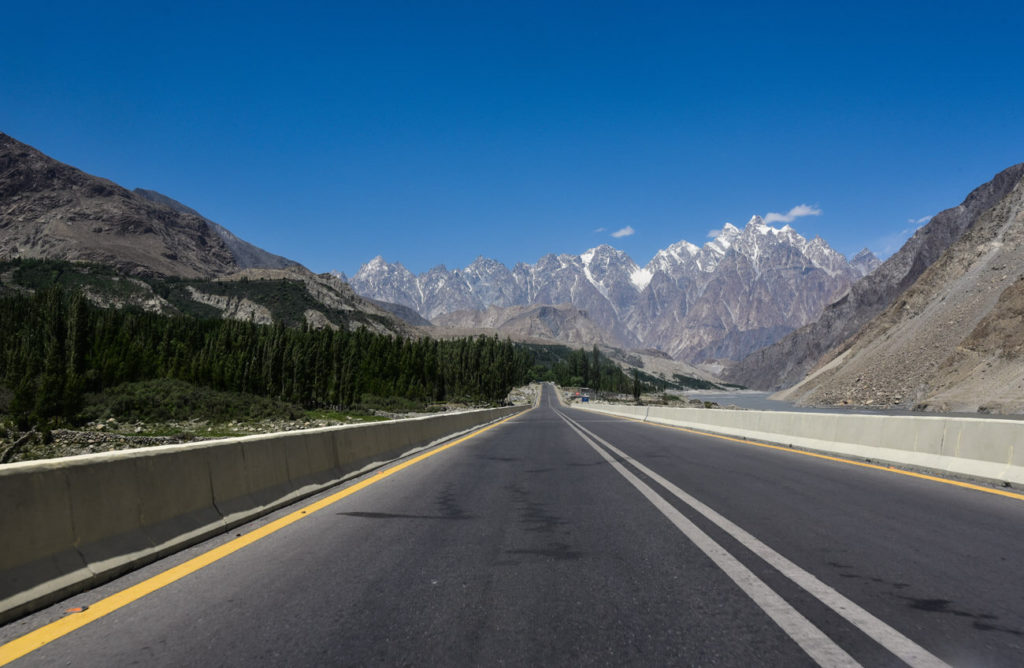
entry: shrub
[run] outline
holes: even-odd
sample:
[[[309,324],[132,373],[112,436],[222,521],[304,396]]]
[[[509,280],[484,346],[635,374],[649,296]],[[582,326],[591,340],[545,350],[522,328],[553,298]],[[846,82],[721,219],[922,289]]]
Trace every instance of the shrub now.
[[[81,417],[88,420],[115,418],[120,421],[137,421],[152,422],[194,419],[212,421],[225,421],[235,419],[297,419],[303,412],[299,405],[243,393],[218,391],[175,380],[159,379],[118,385],[100,393],[86,395]]]

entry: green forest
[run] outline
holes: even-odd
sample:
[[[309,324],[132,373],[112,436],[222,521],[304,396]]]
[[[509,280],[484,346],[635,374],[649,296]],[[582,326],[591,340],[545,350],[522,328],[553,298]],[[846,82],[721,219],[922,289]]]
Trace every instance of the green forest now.
[[[384,405],[398,398],[421,405],[450,401],[492,404],[502,402],[512,388],[534,381],[550,380],[565,386],[581,385],[614,392],[632,392],[633,381],[596,349],[589,352],[555,346],[556,352],[538,356],[534,348],[486,336],[448,340],[394,337],[364,330],[309,329],[189,316],[163,316],[132,309],[104,309],[93,306],[82,294],[53,284],[30,295],[8,294],[0,298],[0,388],[7,411],[23,429],[33,424],[73,424],[80,420],[84,396],[128,383],[164,379],[188,383],[196,387],[243,393],[292,403],[307,409]]]
[[[624,373],[618,365],[600,352],[596,345],[589,353],[582,349],[572,349],[562,346],[537,346],[544,349],[544,353],[536,354],[535,359],[538,363],[535,368],[535,376],[542,380],[548,380],[564,387],[587,387],[598,391],[616,393],[633,393],[634,381]]]

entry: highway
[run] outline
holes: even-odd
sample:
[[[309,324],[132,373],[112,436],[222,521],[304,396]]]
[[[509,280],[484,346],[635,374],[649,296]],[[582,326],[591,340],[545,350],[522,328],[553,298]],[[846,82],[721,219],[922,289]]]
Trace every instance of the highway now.
[[[427,455],[370,474],[0,629],[0,660],[16,666],[471,665],[772,665],[909,665],[1020,666],[1024,652],[1024,497],[977,490],[844,462],[585,412],[560,405],[552,387],[545,386],[539,407]],[[79,629],[60,625],[80,616]],[[189,563],[186,575],[166,575]]]

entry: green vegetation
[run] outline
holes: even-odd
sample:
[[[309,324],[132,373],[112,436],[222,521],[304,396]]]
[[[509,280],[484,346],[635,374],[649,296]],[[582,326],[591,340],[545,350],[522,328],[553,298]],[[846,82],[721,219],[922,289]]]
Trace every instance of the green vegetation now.
[[[711,390],[720,389],[720,386],[705,380],[689,376],[678,374],[673,374],[673,378],[675,382],[674,389],[698,389]]]
[[[290,327],[301,327],[305,322],[305,311],[310,310],[320,311],[331,323],[347,329],[353,324],[387,323],[377,315],[329,308],[311,296],[303,281],[295,279],[282,279],[219,281],[148,276],[130,277],[120,275],[115,268],[103,265],[52,260],[16,259],[0,262],[0,275],[4,276],[0,294],[30,294],[59,286],[71,292],[86,291],[104,301],[129,307],[151,301],[156,297],[163,299],[166,307],[179,314],[202,319],[218,319],[223,314],[218,308],[195,300],[191,288],[203,294],[239,299],[247,299],[267,308],[275,321]]]
[[[363,329],[348,331],[290,329],[281,324],[266,326],[245,322],[162,316],[130,309],[119,310],[94,308],[80,293],[73,294],[56,284],[31,296],[11,295],[0,297],[0,386],[8,388],[8,410],[22,429],[34,424],[72,424],[88,419],[85,397],[130,383],[160,379],[180,381],[199,388],[249,394],[309,409],[363,407],[382,404],[404,409],[436,402],[496,403],[502,400],[514,386],[527,382],[532,360],[528,352],[510,342],[484,337],[440,341],[426,338],[415,340],[376,334]],[[135,412],[159,393],[160,386],[128,386],[106,401],[90,399],[90,405]],[[178,385],[164,408],[173,413],[188,391]],[[213,410],[227,413],[239,406],[229,403]],[[262,403],[252,410],[278,410]]]
[[[566,387],[589,387],[598,391],[625,394],[635,394],[638,390],[644,393],[656,391],[698,389],[722,389],[719,385],[699,378],[674,373],[671,380],[647,372],[641,369],[642,361],[638,356],[628,356],[624,359],[634,367],[628,374],[595,347],[588,353],[582,349],[574,350],[566,346],[531,344],[522,344],[533,354],[534,366],[530,376],[535,380],[550,381]]]
[[[533,346],[535,363],[531,375],[534,380],[543,381],[550,381],[565,387],[587,387],[600,392],[625,393],[633,392],[634,379],[629,377],[617,364],[602,354],[595,345],[590,353],[582,349],[575,350],[562,346]],[[647,385],[641,382],[642,389],[647,392]]]
[[[249,420],[265,420],[270,419],[293,420],[304,414],[303,408],[295,404],[245,393],[219,391],[197,386],[180,380],[168,379],[155,379],[138,382],[124,383],[97,393],[85,394],[79,417],[85,420],[104,420],[113,417],[120,421],[132,421],[152,423],[187,420],[222,422],[238,419]]]
[[[300,327],[306,322],[305,313],[308,309],[322,312],[333,323],[340,326],[347,326],[352,314],[336,309],[329,309],[310,295],[303,281],[292,279],[266,280],[204,281],[173,278],[151,282],[152,289],[183,313],[199,317],[219,317],[220,312],[210,306],[194,301],[188,288],[192,288],[204,294],[249,300],[267,308],[275,321],[290,327]]]
[[[17,259],[0,262],[0,274],[6,274],[4,284],[0,286],[0,294],[3,290],[24,291],[34,292],[56,286],[75,291],[90,289],[100,294],[126,298],[148,292],[144,284],[140,285],[137,279],[129,279],[119,274],[115,268],[103,265],[83,263],[71,263],[52,260],[30,259]]]

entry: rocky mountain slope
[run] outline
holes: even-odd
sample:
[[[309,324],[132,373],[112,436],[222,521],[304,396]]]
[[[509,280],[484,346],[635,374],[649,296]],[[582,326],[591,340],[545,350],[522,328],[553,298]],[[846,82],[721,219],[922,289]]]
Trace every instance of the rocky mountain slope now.
[[[355,294],[347,284],[330,275],[316,275],[306,270],[279,270],[249,269],[214,279],[165,278],[153,275],[129,276],[108,265],[72,263],[62,261],[17,259],[0,261],[0,294],[31,294],[57,284],[68,290],[81,293],[92,303],[103,308],[134,308],[165,315],[189,315],[202,318],[234,319],[265,324],[280,323],[288,326],[317,328],[352,329],[363,326],[372,332],[419,336],[415,329],[395,319],[387,312]]]
[[[1024,174],[1024,163],[1009,168],[998,174],[989,182],[972,191],[959,206],[941,212],[913,235],[900,250],[868,276],[854,284],[848,293],[824,309],[819,318],[769,346],[757,351],[723,372],[723,377],[730,382],[761,389],[780,389],[797,383],[817,364],[827,352],[842,344],[887,307],[922,274],[985,213],[1006,196]]]
[[[497,333],[500,337],[520,341],[556,342],[577,346],[586,346],[597,344],[612,347],[621,347],[621,342],[611,337],[589,319],[586,312],[575,308],[570,304],[563,305],[519,306],[504,307],[492,306],[483,311],[464,310],[438,316],[433,323],[436,328],[461,334],[472,333]]]
[[[1024,164],[1002,172],[996,180],[972,194],[975,206],[999,198],[973,219],[964,233],[893,302],[845,344],[828,352],[815,372],[784,395],[803,403],[911,406],[921,409],[1015,413],[1024,412]]]
[[[604,244],[581,254],[546,255],[533,265],[519,263],[510,269],[498,261],[481,257],[464,269],[449,270],[441,265],[417,276],[398,263],[387,263],[381,256],[364,265],[350,281],[360,295],[411,307],[431,322],[457,311],[485,311],[490,308],[569,304],[583,312],[605,333],[604,340],[616,341],[627,347],[657,348],[681,360],[738,359],[816,318],[822,308],[878,264],[871,252],[862,253],[854,265],[819,237],[808,240],[789,227],[774,228],[755,215],[742,230],[727,224],[717,237],[702,247],[683,241],[661,251],[644,267],[638,266],[626,253]]]
[[[239,269],[227,244],[200,216],[176,211],[131,192],[108,180],[89,175],[75,168],[59,162],[4,134],[0,134],[0,259],[19,258],[43,258],[95,262],[115,266],[128,273],[183,276],[193,278],[223,275]]]
[[[197,211],[159,192],[140,188],[136,188],[133,192],[149,200],[169,207],[178,212],[197,216],[203,219],[221,238],[227,246],[233,257],[236,264],[243,269],[255,268],[272,269],[299,268],[300,264],[278,255],[271,253],[241,239],[224,227],[204,217]]]

